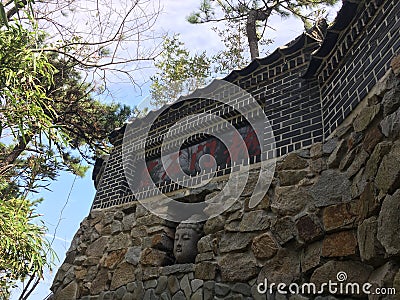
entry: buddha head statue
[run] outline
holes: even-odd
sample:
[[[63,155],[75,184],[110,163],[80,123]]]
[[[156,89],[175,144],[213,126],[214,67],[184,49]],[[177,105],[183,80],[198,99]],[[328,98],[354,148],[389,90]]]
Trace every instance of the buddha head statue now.
[[[197,244],[199,240],[203,234],[203,223],[196,223],[196,221],[192,218],[182,222],[177,226],[175,234],[175,239],[173,252],[176,259],[176,263],[180,264],[185,263],[194,263],[197,252]]]

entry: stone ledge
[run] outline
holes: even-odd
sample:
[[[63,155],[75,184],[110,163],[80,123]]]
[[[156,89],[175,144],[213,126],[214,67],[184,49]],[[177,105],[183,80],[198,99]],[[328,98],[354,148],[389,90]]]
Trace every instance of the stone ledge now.
[[[195,268],[195,265],[193,264],[176,264],[178,265],[174,265],[162,267],[161,272],[162,275],[169,275],[179,273],[185,273],[194,272]]]

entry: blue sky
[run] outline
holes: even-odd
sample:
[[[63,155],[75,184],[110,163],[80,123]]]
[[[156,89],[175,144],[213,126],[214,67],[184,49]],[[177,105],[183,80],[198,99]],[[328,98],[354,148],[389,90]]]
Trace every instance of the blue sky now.
[[[74,176],[64,172],[50,186],[51,191],[42,191],[39,196],[45,199],[38,207],[38,212],[43,215],[43,219],[49,230],[47,236],[50,241],[55,234],[53,247],[59,258],[53,272],[46,271],[44,279],[33,293],[30,299],[43,299],[50,293],[49,289],[57,269],[62,263],[71,241],[78,228],[81,221],[88,215],[95,193],[94,185],[91,179],[92,167],[83,178],[77,178],[74,184]],[[222,45],[217,35],[210,30],[211,25],[194,25],[188,24],[185,18],[198,6],[199,0],[187,0],[183,1],[171,0],[163,0],[163,10],[154,29],[159,32],[180,33],[187,47],[193,51],[201,52],[205,50],[209,53],[217,51]],[[155,71],[149,70],[138,75],[138,82],[144,85],[141,92],[131,84],[118,84],[114,83],[109,86],[115,100],[132,106],[137,105],[149,95],[148,85],[149,76]],[[291,18],[282,21],[278,16],[271,19],[270,25],[277,31],[268,30],[269,38],[276,40],[270,47],[271,52],[276,48],[287,43],[303,32],[303,27],[301,21]],[[55,233],[57,222],[61,218],[60,223]],[[11,299],[17,299],[18,291]],[[331,20],[335,15],[333,11],[330,16]],[[71,194],[67,202],[67,197],[71,190]],[[61,210],[65,207],[61,215]]]

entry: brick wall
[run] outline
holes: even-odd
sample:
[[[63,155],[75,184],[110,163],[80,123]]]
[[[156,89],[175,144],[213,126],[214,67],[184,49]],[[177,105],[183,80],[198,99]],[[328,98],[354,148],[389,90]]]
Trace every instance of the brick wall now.
[[[303,34],[287,48],[279,49],[270,56],[259,62],[262,64],[266,64],[250,74],[234,81],[234,83],[238,82],[241,87],[249,91],[257,100],[260,99],[265,106],[264,109],[266,115],[271,123],[276,140],[277,156],[281,156],[300,148],[308,146],[316,142],[322,141],[322,128],[321,109],[319,97],[319,88],[317,80],[304,80],[300,76],[308,68],[308,61],[312,51],[318,47],[318,43],[307,34]],[[252,81],[257,84],[251,85]]]
[[[355,20],[343,34],[341,34],[334,50],[325,61],[322,69],[318,76],[321,87],[321,96],[324,125],[324,137],[328,137],[334,130],[354,109],[363,98],[370,92],[372,88],[387,71],[391,60],[400,50],[400,24],[399,19],[400,1],[366,1],[364,6],[358,10]]]

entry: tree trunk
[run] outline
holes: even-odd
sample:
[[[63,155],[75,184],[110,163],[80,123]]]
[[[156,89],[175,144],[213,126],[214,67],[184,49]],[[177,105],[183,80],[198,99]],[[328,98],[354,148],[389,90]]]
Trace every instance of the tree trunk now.
[[[27,4],[27,0],[23,0],[21,1],[14,1],[15,5],[15,6],[10,9],[7,13],[7,20],[10,21],[11,21],[13,16],[17,13],[19,9],[24,8]],[[8,2],[10,3],[14,2],[12,1]]]
[[[251,60],[253,60],[257,57],[259,56],[259,52],[258,43],[259,40],[257,36],[256,27],[256,12],[255,10],[251,10],[248,15],[247,17],[246,28],[246,32],[248,40],[249,48],[250,48]]]
[[[5,156],[4,160],[0,162],[0,174],[5,173],[9,166],[10,166],[14,164],[17,159],[26,148],[32,138],[31,134],[30,136],[25,136],[25,139],[21,137],[19,139],[19,144],[15,145],[13,149],[10,153]]]
[[[258,45],[259,39],[257,35],[256,24],[257,21],[266,21],[271,13],[271,11],[267,11],[267,12],[255,10],[250,10],[247,17],[246,26],[246,33],[248,40],[249,47],[251,56],[251,60],[253,60],[259,56],[259,50]]]

